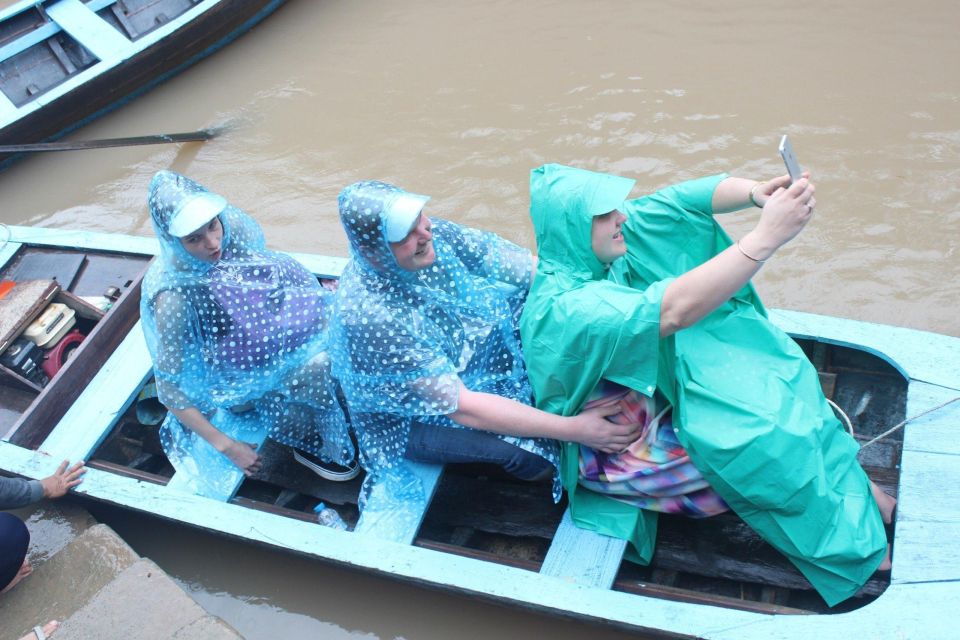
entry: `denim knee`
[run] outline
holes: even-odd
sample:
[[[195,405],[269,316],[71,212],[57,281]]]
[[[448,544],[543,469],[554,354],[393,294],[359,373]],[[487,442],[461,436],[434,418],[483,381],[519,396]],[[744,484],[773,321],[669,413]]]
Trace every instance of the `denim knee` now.
[[[0,512],[0,589],[5,588],[15,577],[25,559],[29,542],[29,533],[24,523],[13,514]]]
[[[493,433],[472,429],[415,422],[411,427],[405,457],[414,461],[434,463],[487,463],[499,466],[512,475],[521,479],[530,480],[542,477],[552,466],[546,459],[504,441]]]

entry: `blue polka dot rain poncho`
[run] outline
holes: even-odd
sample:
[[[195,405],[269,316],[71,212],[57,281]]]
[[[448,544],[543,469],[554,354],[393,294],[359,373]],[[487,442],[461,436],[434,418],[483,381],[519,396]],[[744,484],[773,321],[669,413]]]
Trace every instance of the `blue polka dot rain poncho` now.
[[[327,352],[326,326],[332,296],[304,266],[289,256],[267,249],[260,227],[250,217],[194,181],[169,171],[160,171],[150,185],[148,203],[161,251],[143,281],[141,312],[145,338],[153,360],[159,400],[170,409],[198,408],[218,430],[239,441],[260,441],[264,436],[335,462],[345,463],[354,455],[345,419],[336,397]],[[202,438],[180,423],[171,411],[161,428],[161,442],[183,485],[199,495],[229,497],[242,475],[241,470]],[[170,229],[183,224],[188,215],[180,215],[187,206],[215,211],[224,231],[219,259],[211,263],[192,256]],[[174,228],[180,237],[193,230]],[[213,219],[210,213],[201,224]]]
[[[386,240],[386,213],[406,192],[382,182],[368,181],[350,185],[339,196],[339,211],[350,245],[350,261],[342,274],[331,329],[334,373],[342,385],[360,444],[361,460],[368,473],[360,498],[362,513],[358,529],[374,526],[381,537],[395,537],[407,529],[425,505],[420,485],[403,459],[412,420],[461,428],[445,416],[458,408],[459,382],[472,391],[492,393],[530,404],[531,392],[523,364],[517,328],[518,317],[531,281],[531,253],[490,233],[470,229],[442,219],[432,218],[433,247],[436,257],[432,265],[416,272],[401,269]],[[546,458],[556,466],[559,448],[554,441],[500,436],[503,440]]]

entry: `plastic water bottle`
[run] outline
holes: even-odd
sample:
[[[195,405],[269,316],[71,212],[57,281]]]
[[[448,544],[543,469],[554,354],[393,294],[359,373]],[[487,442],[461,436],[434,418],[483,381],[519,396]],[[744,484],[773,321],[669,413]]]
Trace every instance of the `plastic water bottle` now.
[[[317,515],[319,523],[332,528],[342,530],[348,530],[348,526],[334,509],[326,506],[322,501],[315,506],[314,510]]]

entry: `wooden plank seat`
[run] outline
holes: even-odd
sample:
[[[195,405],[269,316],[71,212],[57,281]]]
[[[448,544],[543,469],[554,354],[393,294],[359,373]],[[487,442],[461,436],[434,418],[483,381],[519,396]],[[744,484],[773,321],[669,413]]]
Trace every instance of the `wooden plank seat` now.
[[[131,48],[131,41],[98,16],[95,11],[78,0],[61,0],[46,7],[47,14],[65,31],[101,60],[111,60],[123,57]]]
[[[626,549],[626,541],[583,529],[575,525],[568,509],[564,514],[540,571],[544,575],[554,576],[581,585],[602,588],[611,588],[616,577]]]
[[[101,369],[63,416],[58,425],[43,443],[44,451],[56,457],[75,459],[88,459],[110,431],[102,426],[115,424],[133,400],[137,391],[152,373],[152,368],[139,321],[108,359]],[[77,425],[89,425],[87,429],[77,427]]]
[[[407,544],[412,544],[422,524],[428,508],[432,501],[443,472],[443,466],[411,462],[406,463],[420,481],[423,489],[425,500],[424,508],[407,521],[405,529],[398,534],[384,531],[381,523],[362,520],[354,530],[355,532]]]
[[[0,121],[16,111],[17,107],[1,90],[0,93]]]

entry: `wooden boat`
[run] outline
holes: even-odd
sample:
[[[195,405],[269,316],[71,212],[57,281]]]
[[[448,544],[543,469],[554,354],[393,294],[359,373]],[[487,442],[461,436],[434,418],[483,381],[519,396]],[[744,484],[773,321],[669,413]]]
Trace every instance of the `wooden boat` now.
[[[0,278],[16,267],[27,253],[80,253],[109,261],[124,274],[125,292],[66,367],[22,411],[0,443],[0,470],[36,479],[50,473],[61,459],[87,459],[90,470],[76,493],[95,503],[112,505],[333,564],[513,606],[639,631],[648,636],[714,638],[902,637],[947,638],[955,634],[948,612],[960,598],[960,499],[960,402],[948,403],[960,395],[960,338],[787,311],[774,312],[771,317],[793,335],[820,370],[825,392],[849,413],[860,438],[866,439],[910,416],[947,403],[862,452],[862,463],[876,482],[899,498],[891,578],[871,580],[857,596],[831,611],[796,570],[731,514],[702,520],[662,517],[654,563],[645,569],[623,561],[624,543],[573,527],[563,505],[553,505],[545,484],[515,482],[483,466],[416,467],[433,500],[402,543],[381,539],[375,526],[358,532],[356,500],[360,482],[327,483],[295,463],[286,448],[264,444],[264,470],[219,499],[195,496],[184,491],[159,448],[156,425],[145,425],[137,418],[137,397],[151,378],[151,366],[138,319],[139,271],[159,247],[153,239],[13,227],[11,238],[0,251]],[[319,525],[311,510],[320,500],[335,507],[354,530],[342,531]],[[319,277],[336,277],[345,263],[343,259],[296,255]]]
[[[27,144],[55,139],[144,92],[230,42],[275,10],[284,0],[84,0],[23,0],[0,12],[0,145]],[[0,169],[13,159],[9,154],[0,154]]]

